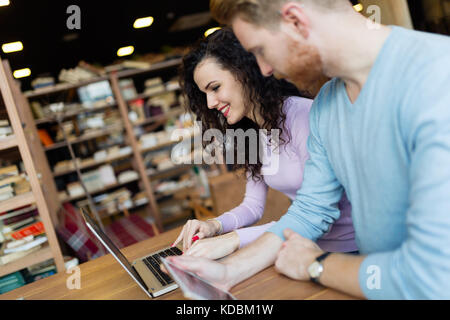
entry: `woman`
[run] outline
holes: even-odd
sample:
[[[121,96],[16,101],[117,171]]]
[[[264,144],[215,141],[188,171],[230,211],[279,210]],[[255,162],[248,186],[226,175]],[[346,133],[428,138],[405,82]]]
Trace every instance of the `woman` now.
[[[271,135],[261,136],[258,140],[259,145],[277,143],[279,166],[275,174],[264,174],[270,159],[258,159],[257,163],[249,161],[247,144],[245,164],[234,164],[234,168],[244,168],[248,178],[245,197],[241,205],[215,219],[205,221],[193,220],[188,221],[173,246],[182,240],[185,254],[216,259],[227,255],[257,238],[275,222],[261,226],[246,228],[262,218],[268,187],[281,191],[291,199],[295,198],[296,192],[301,186],[305,162],[309,157],[306,146],[309,133],[309,112],[313,100],[294,96],[299,94],[294,86],[283,80],[278,80],[273,77],[263,77],[253,55],[245,51],[229,28],[217,31],[199,43],[183,60],[181,75],[182,86],[187,97],[188,107],[202,123],[203,130],[214,128],[225,134],[227,129],[264,129],[268,130],[279,129],[279,142],[272,141]],[[353,252],[357,250],[351,218],[351,207],[344,194],[339,204],[341,216],[332,227],[317,243],[324,251],[341,252]]]

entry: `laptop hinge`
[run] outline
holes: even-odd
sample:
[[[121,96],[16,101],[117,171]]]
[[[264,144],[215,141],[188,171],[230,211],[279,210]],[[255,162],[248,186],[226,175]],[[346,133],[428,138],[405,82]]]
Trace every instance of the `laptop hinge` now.
[[[150,292],[148,287],[140,276],[138,272],[137,271],[134,266],[131,266],[133,270],[134,270],[136,275],[138,278],[139,282],[143,285],[147,292],[149,292],[152,296],[153,297],[154,297],[153,293],[151,291]]]

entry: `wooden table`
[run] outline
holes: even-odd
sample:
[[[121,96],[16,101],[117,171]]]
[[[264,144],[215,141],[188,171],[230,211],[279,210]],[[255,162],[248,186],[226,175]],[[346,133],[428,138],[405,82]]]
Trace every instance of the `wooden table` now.
[[[119,264],[111,254],[104,256],[80,265],[81,277],[81,289],[67,289],[66,282],[72,274],[68,273],[60,273],[27,285],[4,294],[0,295],[0,299],[51,300],[134,300],[148,300],[148,296],[144,293]],[[302,300],[355,299],[347,295],[323,287],[310,282],[294,281],[276,272],[272,266],[232,288],[231,292],[238,300]],[[152,251],[160,249],[172,243],[182,228],[178,228],[128,247],[122,250],[125,256],[131,261],[147,254]],[[185,300],[181,290],[177,289],[158,298],[162,300]]]

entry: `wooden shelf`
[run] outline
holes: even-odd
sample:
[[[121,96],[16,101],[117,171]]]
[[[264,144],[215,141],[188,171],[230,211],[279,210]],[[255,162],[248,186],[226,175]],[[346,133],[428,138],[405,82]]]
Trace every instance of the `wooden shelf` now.
[[[41,96],[46,95],[77,88],[88,85],[89,84],[106,80],[110,79],[109,78],[108,76],[100,76],[102,77],[97,77],[84,81],[75,84],[65,83],[60,83],[53,86],[46,87],[41,89],[37,89],[29,92],[24,93],[25,97],[28,98],[33,98]]]
[[[5,138],[1,138],[0,141],[0,151],[3,150],[9,149],[17,146],[18,145],[16,137],[13,135],[10,136]]]
[[[140,180],[139,176],[138,178],[132,179],[128,181],[121,183],[112,184],[104,187],[104,188],[97,190],[95,190],[88,193],[91,195],[98,194],[109,190],[118,187],[123,186],[130,183]],[[61,202],[69,202],[86,198],[87,197],[86,194],[82,194],[84,195],[75,196],[71,197],[61,198]]]
[[[35,198],[32,192],[28,192],[0,202],[0,212],[4,212],[15,209],[21,207],[29,205],[35,202]]]
[[[108,158],[107,158],[101,161],[96,161],[93,159],[89,162],[78,166],[80,170],[90,168],[115,161],[130,157],[132,156],[132,152],[129,153]],[[71,168],[69,169],[57,171],[53,171],[53,176],[56,177],[72,173],[72,172],[76,172],[76,168]]]
[[[125,211],[124,210],[124,209],[120,210],[117,210],[112,213],[104,213],[100,214],[100,218],[102,219],[110,217],[118,214]],[[149,203],[147,200],[147,202],[139,204],[140,205],[134,205],[131,207],[126,209],[129,211],[134,210],[138,208],[148,204]]]
[[[150,68],[146,69],[136,69],[120,71],[117,72],[117,77],[119,78],[130,77],[132,76],[144,74],[150,72],[158,71],[167,68],[174,67],[181,64],[182,60],[183,59],[177,58],[173,59],[169,59],[169,60],[156,63],[153,64]]]
[[[148,173],[148,177],[149,177],[151,181],[155,181],[155,180],[168,178],[182,173],[186,171],[191,168],[192,168],[193,164],[183,164],[181,165],[177,165],[173,167],[162,170],[158,170],[158,171],[152,173]]]
[[[149,152],[151,151],[155,151],[162,148],[167,147],[180,142],[181,140],[181,139],[177,141],[170,141],[156,145],[151,147],[141,148],[141,153]]]
[[[66,119],[80,114],[91,113],[100,112],[108,108],[113,107],[117,105],[117,103],[113,103],[109,104],[106,104],[99,107],[91,108],[92,109],[85,108],[81,108],[78,110],[70,112],[66,112],[64,115],[63,119]],[[56,119],[52,118],[41,118],[39,119],[35,119],[35,124],[37,125],[56,122]]]
[[[195,186],[187,186],[189,187],[185,187],[178,189],[169,191],[161,193],[155,193],[155,196],[156,200],[160,200],[168,196],[174,195],[178,193],[187,193],[196,189]]]
[[[178,108],[174,109],[164,114],[159,115],[151,117],[132,123],[134,127],[139,126],[140,126],[159,121],[167,119],[171,117],[177,116],[180,115],[185,112],[182,107]]]
[[[109,75],[105,75],[103,76],[97,77],[84,81],[75,84],[65,83],[61,83],[51,86],[39,89],[24,93],[26,98],[34,98],[46,95],[78,88],[93,83],[102,81],[109,80]],[[117,74],[119,78],[128,77],[141,74],[144,74],[148,72],[152,72],[167,68],[176,66],[180,64],[182,60],[177,58],[153,64],[150,68],[146,69],[134,69],[128,70],[118,71]]]
[[[53,258],[52,252],[50,247],[47,242],[43,247],[38,250],[31,253],[19,259],[6,264],[0,266],[0,277],[20,270],[28,267],[45,261]]]
[[[118,130],[123,130],[123,126],[120,124],[114,124],[116,125],[111,125],[105,129],[96,131],[92,133],[84,134],[76,139],[70,140],[70,143],[73,144],[80,143],[89,140],[93,139],[110,134],[111,133]],[[67,142],[58,142],[46,147],[45,148],[46,151],[52,150],[60,148],[67,146]]]
[[[141,146],[141,153],[143,153],[153,151],[179,143],[187,139],[194,139],[197,135],[198,134],[193,134],[189,137],[181,137],[177,140],[172,141],[172,140],[150,147],[142,148]]]
[[[153,97],[158,97],[156,96],[162,95],[180,90],[180,88],[174,88],[172,89],[166,89],[159,91],[161,92],[150,93],[146,93],[138,94],[136,97],[128,99],[125,101],[128,103],[141,99],[145,99]]]

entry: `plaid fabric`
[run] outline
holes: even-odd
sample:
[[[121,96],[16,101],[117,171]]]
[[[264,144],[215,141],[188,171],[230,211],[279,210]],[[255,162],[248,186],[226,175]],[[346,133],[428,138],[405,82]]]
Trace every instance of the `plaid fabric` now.
[[[65,210],[62,210],[61,222],[57,229],[57,232],[64,241],[74,250],[77,257],[81,262],[85,262],[89,260],[89,258],[93,259],[105,254],[106,250],[92,233],[86,226],[82,217],[71,203],[65,203],[63,206]]]
[[[144,240],[154,236],[155,234],[153,226],[146,222],[143,218],[136,214],[132,214],[128,217],[122,218],[105,227],[107,235],[110,237],[114,244],[120,248],[122,248],[130,245]]]
[[[94,259],[108,252],[99,241],[86,226],[82,217],[74,206],[69,203],[65,203],[62,217],[60,225],[56,230],[61,237],[75,252],[81,262],[87,262],[89,258]],[[122,218],[105,227],[105,231],[108,236],[117,247],[122,248],[149,238],[155,235],[152,225],[146,222],[143,218],[136,214],[133,214],[128,217]]]

